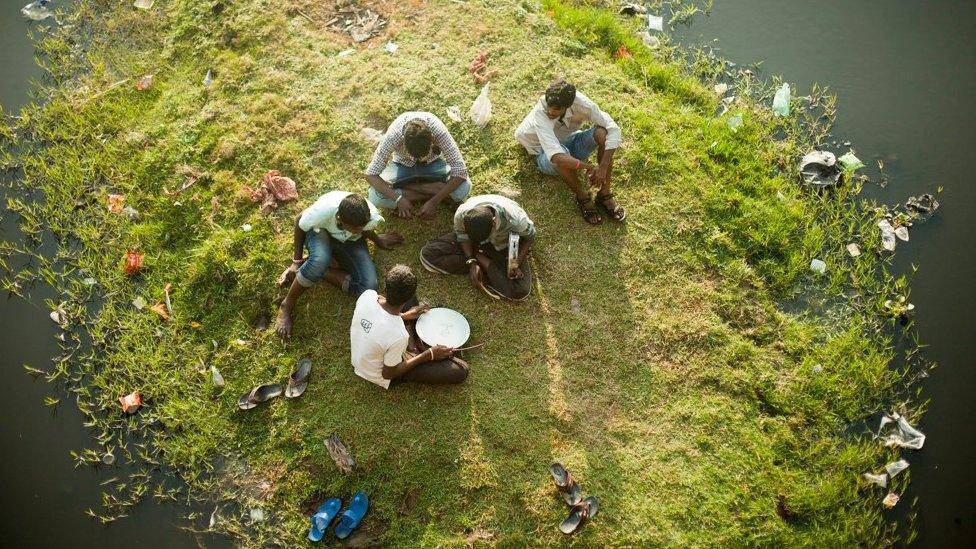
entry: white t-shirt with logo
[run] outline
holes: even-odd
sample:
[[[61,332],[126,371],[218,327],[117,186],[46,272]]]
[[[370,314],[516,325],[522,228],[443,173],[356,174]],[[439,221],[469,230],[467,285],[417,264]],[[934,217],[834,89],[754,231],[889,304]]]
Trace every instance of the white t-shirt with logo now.
[[[383,366],[393,367],[400,363],[409,343],[409,334],[401,318],[384,310],[377,301],[378,295],[375,290],[367,290],[361,294],[357,301],[350,328],[351,358],[355,373],[360,377],[388,389],[391,381],[382,377]]]

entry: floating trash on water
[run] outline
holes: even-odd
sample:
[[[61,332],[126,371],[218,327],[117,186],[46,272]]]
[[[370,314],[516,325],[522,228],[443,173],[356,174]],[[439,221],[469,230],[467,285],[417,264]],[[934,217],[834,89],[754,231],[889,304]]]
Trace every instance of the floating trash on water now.
[[[33,21],[39,21],[55,15],[46,7],[50,0],[37,0],[24,6],[21,10],[21,12],[24,16]]]
[[[898,502],[900,498],[898,494],[893,492],[886,495],[882,502],[885,507],[889,509],[893,508]]]
[[[894,478],[895,476],[909,467],[909,463],[903,459],[898,459],[900,460],[887,464],[885,467],[886,472],[890,478]]]
[[[448,118],[456,122],[462,122],[463,118],[462,120],[460,109],[458,106],[451,106],[446,109],[447,114]]]
[[[214,385],[218,387],[222,387],[225,385],[225,381],[223,377],[219,371],[215,366],[211,366],[212,381]]]
[[[124,269],[125,274],[132,276],[137,273],[142,269],[144,254],[132,250],[126,252],[124,259],[125,260]]]
[[[324,440],[324,442],[329,454],[340,470],[345,474],[351,474],[355,466],[355,462],[351,455],[350,451],[337,435],[333,435]]]
[[[245,232],[249,232],[253,230],[253,226],[248,223],[246,223],[241,226],[241,229]]]
[[[851,243],[846,246],[847,251],[851,257],[858,257],[861,253],[859,246],[855,243]]]
[[[360,134],[369,141],[374,144],[378,144],[384,136],[384,132],[370,127],[365,127],[360,130]]]
[[[865,166],[852,152],[849,152],[839,158],[838,157],[838,161],[843,167],[846,171],[853,172]]]
[[[819,259],[813,259],[810,264],[810,270],[819,274],[823,274],[826,270],[826,266],[825,262]]]
[[[815,187],[822,187],[833,186],[840,182],[842,173],[837,164],[837,159],[833,153],[826,151],[813,150],[802,157],[799,167],[800,173],[802,179],[805,184]]]
[[[207,88],[211,85],[213,81],[213,77],[212,70],[208,69],[202,82],[202,85],[206,88]]]
[[[631,3],[626,3],[619,9],[619,14],[624,15],[632,16],[640,14],[645,14],[647,10],[645,7],[639,4]]]
[[[107,208],[109,212],[118,214],[123,212],[124,207],[125,195],[117,194],[109,194],[107,197]]]
[[[882,219],[877,222],[878,229],[880,229],[883,248],[888,251],[894,251],[896,246],[896,240],[895,231],[888,219]]]
[[[897,446],[910,449],[920,449],[924,446],[925,435],[912,426],[900,415],[896,413],[889,415],[883,415],[880,423],[878,437],[885,446]]]
[[[133,6],[140,9],[147,10],[151,8],[154,4],[154,0],[134,0]]]
[[[910,197],[906,202],[905,209],[915,217],[920,220],[924,220],[931,216],[940,206],[939,202],[930,194],[924,194],[914,197]]]
[[[716,94],[720,96],[724,96],[729,90],[729,85],[726,83],[718,83],[713,88]]]
[[[469,110],[469,116],[472,122],[480,128],[484,128],[490,122],[492,105],[489,95],[489,83],[486,83]]]
[[[145,91],[151,88],[154,78],[154,77],[151,73],[140,78],[137,82],[135,86],[138,91]]]
[[[344,50],[336,54],[336,57],[340,58],[343,57],[350,55],[356,51],[353,47],[348,49]]]
[[[887,475],[883,473],[881,474],[864,473],[862,476],[867,480],[883,488],[887,487]]]
[[[139,392],[133,392],[118,399],[124,413],[129,414],[136,412],[141,406],[141,396]]]
[[[394,54],[398,51],[399,47],[399,45],[391,41],[386,44],[383,48],[386,52],[390,54]]]
[[[777,91],[773,100],[772,109],[775,115],[784,117],[788,115],[790,109],[791,91],[788,83],[784,83]]]
[[[648,29],[658,31],[663,31],[663,17],[651,14],[647,14]]]
[[[263,510],[264,509],[257,508],[249,510],[249,515],[252,522],[261,522],[265,520],[265,514]]]
[[[112,452],[107,452],[101,456],[101,460],[103,464],[107,465],[111,465],[115,463],[116,458]]]
[[[147,303],[142,296],[138,296],[132,301],[132,305],[138,310],[142,310],[146,307]]]
[[[66,320],[66,312],[60,307],[50,313],[49,316],[56,324],[62,325]]]
[[[900,226],[896,228],[895,227],[894,232],[895,236],[899,239],[906,242],[909,241],[909,232],[907,227],[903,226]]]
[[[728,118],[727,123],[729,127],[733,132],[737,132],[740,127],[742,126],[743,122],[743,115],[740,113],[735,115]]]

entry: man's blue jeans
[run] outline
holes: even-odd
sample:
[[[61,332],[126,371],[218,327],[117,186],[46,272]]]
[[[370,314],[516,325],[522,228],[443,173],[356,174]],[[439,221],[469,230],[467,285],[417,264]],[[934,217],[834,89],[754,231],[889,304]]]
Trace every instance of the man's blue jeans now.
[[[398,196],[402,194],[402,188],[413,182],[422,181],[446,181],[450,173],[450,166],[441,158],[424,165],[407,166],[391,161],[379,176],[394,188]],[[393,209],[396,205],[395,200],[390,200],[370,186],[367,196],[370,202],[379,208]],[[461,203],[467,198],[471,191],[471,181],[466,178],[451,194],[451,198],[454,202]]]
[[[308,251],[308,256],[304,264],[299,269],[295,279],[303,286],[310,287],[322,280],[330,266],[334,257],[341,268],[350,275],[343,284],[342,289],[354,297],[369,289],[378,290],[378,280],[376,269],[365,241],[362,237],[356,240],[341,242],[332,237],[326,229],[318,232],[312,231],[306,232],[305,245]]]
[[[575,131],[565,142],[561,143],[564,152],[581,161],[586,161],[598,147],[594,137],[595,127],[585,131]],[[537,166],[540,172],[553,176],[558,176],[558,172],[545,151],[541,151],[537,156]]]

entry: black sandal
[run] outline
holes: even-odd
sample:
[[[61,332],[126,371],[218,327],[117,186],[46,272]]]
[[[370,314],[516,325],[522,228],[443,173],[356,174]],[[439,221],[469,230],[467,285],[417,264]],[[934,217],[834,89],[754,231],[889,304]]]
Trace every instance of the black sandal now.
[[[583,201],[578,196],[576,200],[579,207],[586,222],[592,225],[600,225],[604,220],[597,210],[596,205],[592,200]],[[593,204],[593,207],[587,207],[587,203]]]
[[[610,192],[602,195],[598,192],[595,200],[607,211],[611,219],[618,222],[623,221],[626,217],[626,211],[621,205],[617,204],[615,208],[611,210],[610,208],[605,205],[606,201],[614,198],[614,194]]]

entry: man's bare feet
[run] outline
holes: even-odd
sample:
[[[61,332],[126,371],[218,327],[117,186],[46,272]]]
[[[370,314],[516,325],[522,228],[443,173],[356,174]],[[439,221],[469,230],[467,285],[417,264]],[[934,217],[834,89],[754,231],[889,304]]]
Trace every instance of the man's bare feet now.
[[[291,334],[293,323],[290,310],[283,307],[279,309],[279,312],[275,324],[275,330],[279,337],[283,339],[288,339]]]

